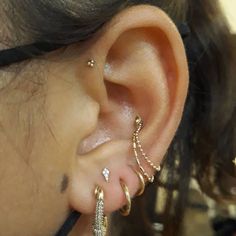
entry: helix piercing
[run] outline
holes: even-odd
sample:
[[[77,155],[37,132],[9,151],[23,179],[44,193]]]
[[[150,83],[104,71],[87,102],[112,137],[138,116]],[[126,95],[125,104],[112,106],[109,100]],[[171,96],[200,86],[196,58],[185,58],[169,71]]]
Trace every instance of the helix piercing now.
[[[91,59],[87,61],[87,65],[92,68],[93,68],[96,62],[94,61],[96,60]]]

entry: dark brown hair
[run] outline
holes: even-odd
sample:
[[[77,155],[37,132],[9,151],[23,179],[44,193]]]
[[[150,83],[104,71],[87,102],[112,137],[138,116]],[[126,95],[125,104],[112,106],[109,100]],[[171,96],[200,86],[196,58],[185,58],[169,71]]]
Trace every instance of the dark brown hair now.
[[[165,158],[163,170],[159,177],[157,185],[150,186],[146,193],[142,198],[135,200],[132,214],[124,219],[115,214],[113,219],[117,226],[112,227],[112,235],[134,235],[139,236],[154,235],[150,223],[153,218],[154,209],[153,208],[157,189],[161,186],[165,188],[167,192],[166,203],[164,212],[158,216],[157,220],[164,224],[163,235],[167,236],[176,235],[181,235],[181,225],[188,196],[189,185],[191,177],[196,178],[204,192],[218,200],[231,198],[229,193],[222,192],[219,179],[225,171],[234,177],[235,173],[232,164],[232,159],[235,153],[235,95],[235,81],[233,64],[235,60],[233,54],[233,49],[228,28],[223,15],[216,1],[208,0],[100,0],[93,1],[89,0],[57,0],[53,1],[45,0],[28,0],[16,1],[10,0],[3,6],[4,16],[8,19],[9,47],[36,42],[60,45],[67,45],[88,39],[116,14],[123,9],[137,4],[150,4],[162,8],[172,19],[176,24],[187,23],[191,33],[185,40],[186,51],[189,59],[190,77],[190,85],[186,104],[181,124]],[[174,190],[179,194],[174,199]],[[145,210],[141,210],[142,206]]]

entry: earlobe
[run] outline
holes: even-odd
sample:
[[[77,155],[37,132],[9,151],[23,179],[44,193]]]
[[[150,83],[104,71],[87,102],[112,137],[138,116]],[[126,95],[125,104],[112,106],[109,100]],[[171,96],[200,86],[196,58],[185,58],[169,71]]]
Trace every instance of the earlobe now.
[[[80,150],[77,160],[73,163],[70,196],[70,202],[72,207],[83,213],[91,213],[95,206],[95,201],[93,194],[96,185],[101,186],[104,192],[106,205],[105,210],[109,212],[116,210],[122,206],[125,202],[124,194],[120,185],[120,180],[125,182],[132,197],[139,189],[141,179],[133,169],[138,170],[147,179],[151,182],[151,177],[155,170],[159,170],[159,166],[166,151],[175,133],[181,118],[188,87],[188,71],[185,53],[181,38],[176,28],[167,15],[157,7],[143,6],[132,7],[120,13],[96,35],[98,37],[89,50],[97,54],[95,66],[90,68],[97,83],[85,83],[86,91],[100,106],[100,112],[97,118],[97,124],[95,128],[80,144]],[[134,122],[137,113],[143,118],[144,126],[135,144],[143,154],[140,158],[140,167],[132,147],[132,135],[135,130]],[[109,169],[110,176],[109,183],[105,181],[101,171],[105,168]],[[88,91],[97,91],[96,96]],[[91,76],[87,70],[83,75]],[[144,159],[148,156],[149,162]],[[142,18],[136,17],[142,14]],[[83,193],[77,189],[83,189]]]

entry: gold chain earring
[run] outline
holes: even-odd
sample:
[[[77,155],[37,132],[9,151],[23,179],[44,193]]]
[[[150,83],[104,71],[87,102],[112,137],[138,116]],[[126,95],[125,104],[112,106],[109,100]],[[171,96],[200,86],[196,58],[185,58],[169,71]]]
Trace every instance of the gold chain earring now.
[[[106,235],[107,227],[107,218],[104,213],[104,193],[101,187],[97,186],[95,190],[96,204],[96,208],[94,221],[93,230],[94,236],[104,236]]]
[[[140,116],[136,116],[135,121],[135,130],[132,137],[134,154],[135,154],[135,158],[140,170],[141,170],[142,174],[146,177],[148,181],[152,183],[154,180],[154,175],[150,176],[148,174],[145,170],[141,164],[138,152],[139,151],[144,159],[150,167],[154,169],[156,171],[160,171],[161,169],[161,167],[160,166],[156,166],[149,158],[146,154],[143,149],[139,138],[139,134],[141,130],[143,127],[143,122]]]

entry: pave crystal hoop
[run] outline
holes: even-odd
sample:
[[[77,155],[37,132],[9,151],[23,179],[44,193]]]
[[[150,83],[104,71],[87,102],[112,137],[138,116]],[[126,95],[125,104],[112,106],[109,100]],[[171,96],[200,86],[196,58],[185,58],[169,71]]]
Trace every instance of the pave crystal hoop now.
[[[120,208],[119,212],[120,210],[121,215],[126,216],[128,216],[131,210],[131,199],[127,185],[123,182],[125,181],[120,180],[120,184],[124,193],[127,203],[121,208]]]
[[[104,236],[106,235],[107,227],[107,218],[104,213],[104,193],[101,187],[97,186],[95,189],[96,204],[96,208],[94,220],[93,229],[93,235],[96,236]]]

